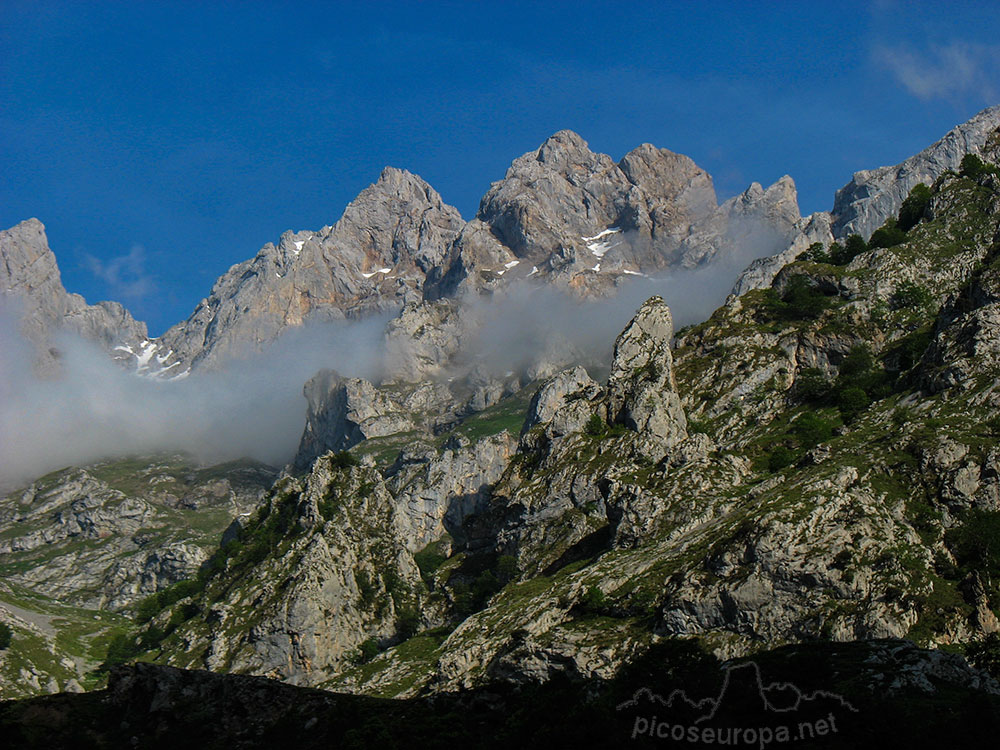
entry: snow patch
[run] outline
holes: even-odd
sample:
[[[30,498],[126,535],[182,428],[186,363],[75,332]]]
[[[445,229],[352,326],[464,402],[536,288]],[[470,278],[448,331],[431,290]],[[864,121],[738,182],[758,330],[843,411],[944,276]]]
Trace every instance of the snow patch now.
[[[508,269],[512,268],[518,265],[520,261],[518,260],[514,260],[505,264],[505,268]]]
[[[382,268],[370,273],[363,273],[361,274],[364,278],[368,279],[372,277],[377,274],[387,274],[391,273],[392,268]]]
[[[295,248],[294,254],[297,255],[300,253],[305,241],[293,241]]]
[[[528,275],[529,277],[538,273],[539,272],[537,268],[537,266],[532,266],[532,270],[531,271]]]
[[[621,229],[617,227],[611,227],[591,237],[581,237],[586,243],[587,247],[595,257],[602,258],[608,250],[621,244],[620,241],[612,244],[609,240],[600,241],[605,237],[621,232]]]
[[[627,275],[631,275],[643,277],[647,277],[647,275],[643,273],[626,269],[623,269],[623,273]]]
[[[589,237],[581,237],[585,241],[591,241],[598,240],[602,238],[611,234],[619,233],[621,229],[617,227],[612,227],[602,231],[596,235]]]
[[[148,368],[150,361],[156,350],[158,345],[149,340],[145,340],[137,356],[137,372]]]

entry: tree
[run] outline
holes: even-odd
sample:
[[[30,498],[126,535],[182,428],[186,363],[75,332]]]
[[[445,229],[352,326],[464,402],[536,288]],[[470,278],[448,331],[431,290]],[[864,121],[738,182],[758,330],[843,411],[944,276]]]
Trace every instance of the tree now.
[[[963,156],[960,165],[960,174],[965,177],[972,179],[976,179],[989,171],[985,163],[976,155],[970,153]]]
[[[854,258],[868,250],[868,246],[861,236],[856,234],[853,234],[848,237],[843,246],[836,243],[832,244],[830,250],[831,262],[836,265],[846,265],[851,262]]]
[[[845,422],[851,422],[863,411],[870,405],[871,400],[867,393],[861,388],[856,386],[851,386],[841,390],[838,394],[838,406],[841,412]]]
[[[12,639],[12,629],[5,623],[0,622],[0,650],[5,650],[10,646]]]
[[[894,247],[906,241],[906,233],[898,227],[897,222],[895,218],[890,217],[886,221],[884,225],[873,233],[868,244],[869,249]]]
[[[978,669],[985,671],[994,677],[1000,678],[1000,635],[994,632],[988,634],[983,641],[971,643],[967,646],[965,655],[970,663]]]
[[[899,213],[897,225],[900,230],[907,232],[925,216],[929,207],[931,198],[931,190],[927,185],[920,183],[911,189],[909,194],[902,204]]]

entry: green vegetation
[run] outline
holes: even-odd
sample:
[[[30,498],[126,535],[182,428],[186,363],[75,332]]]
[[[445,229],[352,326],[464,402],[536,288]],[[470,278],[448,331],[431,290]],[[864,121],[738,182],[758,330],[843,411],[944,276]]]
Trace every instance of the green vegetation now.
[[[869,249],[867,244],[860,235],[853,234],[848,236],[844,245],[834,242],[829,249],[830,264],[841,266],[847,265],[855,258]]]
[[[1000,512],[980,509],[971,509],[963,515],[961,524],[946,534],[946,540],[953,551],[958,562],[964,571],[977,570],[989,585],[1000,581]]]
[[[607,427],[605,422],[599,415],[595,413],[588,420],[584,428],[584,432],[589,435],[595,437],[601,437],[605,432]]]
[[[890,248],[901,244],[906,241],[907,237],[906,232],[899,227],[895,218],[889,217],[881,228],[877,229],[872,235],[867,246],[869,250],[879,248]]]
[[[933,303],[934,299],[928,290],[924,287],[909,281],[905,281],[900,284],[892,296],[890,302],[892,309],[929,309]]]
[[[823,248],[822,243],[818,242],[812,244],[796,258],[796,260],[813,263],[823,264],[827,264],[831,263],[829,252]]]
[[[414,559],[420,571],[421,576],[429,588],[433,582],[434,575],[439,568],[445,563],[448,558],[444,553],[440,542],[432,542],[419,551],[414,555]]]
[[[1000,679],[1000,634],[994,632],[987,635],[984,640],[971,643],[966,647],[965,656],[972,665],[987,672],[994,677]]]
[[[0,650],[4,650],[8,648],[12,641],[12,629],[5,623],[0,622]]]
[[[204,581],[196,579],[188,579],[175,583],[169,587],[147,597],[139,602],[136,608],[136,618],[138,622],[144,623],[154,618],[159,612],[183,599],[200,594],[204,588]]]
[[[996,175],[1000,174],[1000,170],[997,166],[985,162],[979,157],[971,153],[965,155],[960,164],[960,175],[973,180],[977,180],[988,175]]]
[[[332,469],[343,469],[353,467],[360,465],[358,458],[348,451],[340,451],[330,456],[330,465]]]
[[[816,320],[829,306],[829,299],[807,276],[799,274],[791,277],[780,297],[772,288],[764,291],[763,311],[768,318],[787,321],[802,320]]]
[[[589,436],[602,439],[622,436],[626,431],[625,425],[617,424],[609,425],[596,413],[589,418],[584,427],[584,433]]]
[[[898,217],[897,224],[898,229],[905,233],[918,224],[925,216],[929,207],[932,195],[931,189],[922,182],[913,187],[901,206]]]

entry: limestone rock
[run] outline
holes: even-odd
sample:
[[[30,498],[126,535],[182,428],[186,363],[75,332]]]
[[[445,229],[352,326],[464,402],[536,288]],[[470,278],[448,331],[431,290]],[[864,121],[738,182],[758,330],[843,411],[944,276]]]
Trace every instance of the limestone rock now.
[[[443,202],[439,194],[418,177],[404,170],[385,168],[376,183],[362,191],[335,225],[315,232],[285,232],[277,245],[267,243],[254,258],[236,265],[216,281],[211,293],[187,320],[173,327],[163,335],[160,345],[175,352],[185,366],[219,367],[228,358],[248,354],[274,339],[285,329],[311,321],[335,320],[388,310],[420,298],[426,274],[439,263],[464,224],[457,210]]]
[[[316,457],[328,451],[344,451],[365,439],[414,430],[414,424],[400,405],[368,381],[357,378],[343,378],[334,371],[324,370],[308,381],[303,391],[309,404],[306,425],[295,461],[300,468],[307,468]]]
[[[915,185],[921,182],[930,185],[947,170],[956,170],[966,153],[983,154],[990,138],[1000,125],[1000,106],[994,106],[984,110],[966,122],[953,128],[938,141],[919,153],[896,165],[857,172],[849,183],[837,191],[832,212],[834,218],[833,232],[838,239],[851,234],[859,234],[866,239],[890,217],[896,215],[903,201]]]
[[[57,367],[54,336],[60,332],[71,332],[97,344],[113,357],[123,358],[117,347],[137,346],[148,337],[145,324],[135,321],[124,307],[114,302],[103,302],[89,306],[81,296],[67,293],[62,283],[55,256],[48,244],[44,226],[36,219],[30,219],[0,233],[0,300],[8,312],[18,316],[22,335],[36,347],[41,372],[53,372]]]
[[[669,449],[686,437],[686,419],[676,387],[673,371],[673,360],[670,347],[673,334],[672,318],[668,307],[660,297],[652,297],[642,305],[636,315],[616,341],[611,372],[608,383],[608,412],[611,419],[624,425],[630,429],[656,438],[664,449]]]
[[[556,375],[543,384],[532,398],[528,408],[528,413],[521,431],[523,436],[536,425],[547,425],[546,431],[552,437],[558,437],[582,430],[588,420],[595,412],[596,406],[592,402],[601,394],[601,389],[590,377],[583,367],[577,366]]]

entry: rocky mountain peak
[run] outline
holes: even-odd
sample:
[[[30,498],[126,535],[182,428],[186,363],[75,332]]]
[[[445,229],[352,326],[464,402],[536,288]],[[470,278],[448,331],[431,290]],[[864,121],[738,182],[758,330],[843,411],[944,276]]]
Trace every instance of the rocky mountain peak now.
[[[540,163],[545,164],[554,169],[561,170],[574,164],[582,164],[591,161],[595,155],[590,149],[586,141],[578,134],[571,130],[565,129],[559,131],[548,138],[540,147],[535,158]]]
[[[81,296],[67,293],[63,286],[55,255],[50,248],[43,223],[33,218],[0,232],[0,298],[15,305],[20,317],[21,332],[36,348],[38,358],[36,365],[40,372],[50,372],[56,368],[56,356],[50,346],[52,335],[61,330],[73,332],[99,345],[115,358],[121,358],[123,349],[137,345],[147,338],[145,325],[138,322],[118,303],[105,302],[89,306]]]
[[[866,239],[890,217],[895,215],[911,189],[919,183],[930,185],[945,171],[957,169],[964,155],[970,153],[983,156],[989,150],[994,135],[1000,125],[1000,105],[985,109],[966,122],[955,127],[926,149],[896,165],[857,171],[849,183],[837,191],[832,211],[834,235],[839,238],[856,233]]]

